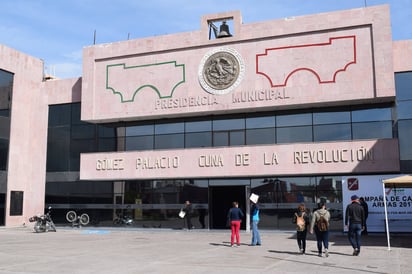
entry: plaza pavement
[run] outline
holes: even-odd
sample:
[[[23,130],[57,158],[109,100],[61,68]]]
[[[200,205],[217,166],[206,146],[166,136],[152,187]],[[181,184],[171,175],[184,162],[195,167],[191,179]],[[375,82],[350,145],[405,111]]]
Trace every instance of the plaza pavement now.
[[[262,246],[250,246],[251,233],[241,231],[241,246],[236,248],[230,247],[230,230],[191,230],[120,228],[85,227],[81,228],[58,227],[58,232],[34,233],[32,227],[19,227],[17,228],[0,228],[0,274],[90,273],[109,274],[132,273],[291,273],[411,273],[409,265],[412,261],[412,240],[409,234],[391,234],[391,247],[388,251],[386,234],[372,234],[362,238],[363,244],[360,256],[352,256],[352,250],[345,235],[337,232],[330,235],[329,257],[318,257],[314,235],[308,234],[307,255],[298,254],[295,233],[291,231],[261,231]]]

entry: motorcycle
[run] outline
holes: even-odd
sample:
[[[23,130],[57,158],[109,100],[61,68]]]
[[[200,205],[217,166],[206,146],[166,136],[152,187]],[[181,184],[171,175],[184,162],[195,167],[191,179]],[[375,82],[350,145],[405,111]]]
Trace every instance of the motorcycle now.
[[[36,233],[46,232],[51,231],[56,232],[56,228],[54,223],[52,219],[51,218],[51,207],[48,207],[48,211],[46,214],[40,215],[36,215],[29,218],[30,223],[31,222],[35,222],[34,229]]]
[[[116,217],[113,221],[113,224],[118,225],[126,225],[128,226],[133,224],[133,218],[130,216],[121,214],[117,214],[117,219]]]

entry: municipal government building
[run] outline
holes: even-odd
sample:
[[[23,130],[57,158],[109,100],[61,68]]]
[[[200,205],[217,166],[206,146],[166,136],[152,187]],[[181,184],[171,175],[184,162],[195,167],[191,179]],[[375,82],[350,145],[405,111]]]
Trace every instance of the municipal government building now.
[[[10,227],[28,225],[28,219],[51,206],[53,219],[57,225],[67,225],[66,214],[69,210],[88,213],[94,226],[111,226],[117,214],[132,215],[135,227],[183,229],[183,220],[177,215],[184,202],[190,199],[194,209],[192,223],[197,228],[225,229],[227,211],[236,200],[244,211],[248,213],[250,193],[258,194],[261,211],[260,228],[278,230],[294,229],[290,216],[301,202],[313,210],[319,201],[326,201],[332,216],[332,229],[342,230],[342,213],[349,201],[343,197],[348,188],[343,182],[349,177],[354,188],[368,188],[361,176],[394,176],[412,173],[412,41],[392,41],[390,5],[363,8],[244,24],[239,10],[203,16],[196,31],[87,46],[83,48],[83,75],[79,78],[57,79],[44,74],[43,60],[0,45],[0,226]],[[248,230],[248,214],[242,228]]]

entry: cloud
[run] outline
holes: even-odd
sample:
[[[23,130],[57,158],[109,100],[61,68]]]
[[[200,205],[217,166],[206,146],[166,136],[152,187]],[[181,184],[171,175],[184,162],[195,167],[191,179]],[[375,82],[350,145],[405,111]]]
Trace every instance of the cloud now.
[[[46,63],[45,66],[45,74],[51,75],[61,79],[79,77],[83,76],[82,75],[82,63],[80,62],[66,62],[64,63]]]

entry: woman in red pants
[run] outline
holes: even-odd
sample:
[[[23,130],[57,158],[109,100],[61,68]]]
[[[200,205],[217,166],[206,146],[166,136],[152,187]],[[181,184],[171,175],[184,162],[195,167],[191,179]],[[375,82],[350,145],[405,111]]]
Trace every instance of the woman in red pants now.
[[[235,236],[236,238],[236,247],[240,246],[240,232],[239,234],[241,222],[244,215],[243,211],[238,207],[238,202],[234,201],[232,204],[232,208],[229,211],[227,216],[229,223],[230,221],[231,233],[231,246],[235,248],[234,241]]]

